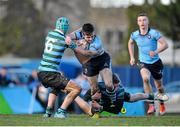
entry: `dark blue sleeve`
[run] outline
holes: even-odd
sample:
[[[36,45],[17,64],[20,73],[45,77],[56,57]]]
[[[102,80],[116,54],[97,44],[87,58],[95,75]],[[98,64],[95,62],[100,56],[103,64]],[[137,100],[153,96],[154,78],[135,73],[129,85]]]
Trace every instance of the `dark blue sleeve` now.
[[[76,31],[75,34],[77,40],[83,39],[82,32],[83,31]]]

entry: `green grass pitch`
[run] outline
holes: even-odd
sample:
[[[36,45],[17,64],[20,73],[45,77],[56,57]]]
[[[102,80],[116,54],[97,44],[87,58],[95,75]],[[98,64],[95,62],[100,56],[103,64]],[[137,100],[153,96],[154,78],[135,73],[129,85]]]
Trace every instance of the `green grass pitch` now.
[[[42,114],[24,115],[7,115],[1,114],[0,117],[0,126],[180,126],[180,115],[170,116],[155,116],[135,117],[119,117],[113,116],[109,117],[105,116],[100,118],[94,119],[96,118],[92,118],[86,115],[81,115],[69,114],[68,118],[67,119],[51,118],[44,118],[43,119]]]

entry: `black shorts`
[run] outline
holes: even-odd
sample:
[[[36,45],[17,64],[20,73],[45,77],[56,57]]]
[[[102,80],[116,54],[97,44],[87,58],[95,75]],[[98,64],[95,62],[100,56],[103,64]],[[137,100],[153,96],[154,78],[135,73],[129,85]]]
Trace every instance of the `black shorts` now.
[[[141,69],[144,68],[148,69],[151,73],[151,75],[152,75],[154,79],[159,80],[162,78],[163,66],[163,64],[160,58],[159,60],[152,64],[145,64],[147,63],[140,62],[140,67]]]
[[[63,89],[65,88],[69,81],[69,79],[65,77],[62,73],[56,72],[40,71],[42,72],[38,72],[38,77],[39,81],[43,84],[43,86],[47,88],[47,87],[51,87],[54,91],[54,89],[58,90]]]
[[[104,52],[102,55],[95,58],[91,58],[87,63],[83,64],[83,74],[87,76],[94,76],[98,74],[99,74],[100,71],[105,68],[110,68],[110,57],[108,53]]]

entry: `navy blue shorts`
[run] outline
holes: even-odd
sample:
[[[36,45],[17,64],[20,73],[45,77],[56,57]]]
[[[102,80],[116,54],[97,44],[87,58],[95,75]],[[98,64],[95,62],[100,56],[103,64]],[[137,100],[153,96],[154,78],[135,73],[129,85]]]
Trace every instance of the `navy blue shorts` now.
[[[163,64],[160,58],[159,60],[152,64],[148,64],[141,62],[140,63],[140,67],[141,69],[144,68],[148,69],[151,73],[151,75],[152,75],[154,79],[159,80],[161,79],[163,74],[162,75],[163,69]]]
[[[105,68],[110,68],[110,64],[111,60],[109,54],[105,52],[102,54],[103,55],[93,58],[91,58],[87,63],[83,64],[83,74],[89,77],[93,76],[98,75],[101,70]]]

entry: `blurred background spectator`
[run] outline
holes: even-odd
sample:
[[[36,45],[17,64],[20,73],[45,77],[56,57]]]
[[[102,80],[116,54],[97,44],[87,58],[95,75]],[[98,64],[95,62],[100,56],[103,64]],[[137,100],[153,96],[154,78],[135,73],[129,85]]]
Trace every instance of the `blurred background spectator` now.
[[[12,80],[8,75],[7,73],[7,69],[4,67],[3,66],[0,70],[0,85],[1,87],[14,86],[16,83],[16,81]]]
[[[37,72],[36,70],[32,70],[31,74],[28,78],[27,86],[30,91],[32,94],[40,103],[44,108],[46,107],[46,103],[48,94],[48,90],[40,83],[37,76]]]
[[[36,70],[32,70],[32,73],[31,74],[28,78],[28,80],[27,85],[30,91],[32,92],[34,88],[37,88],[40,84],[39,80],[38,82],[37,71]]]

